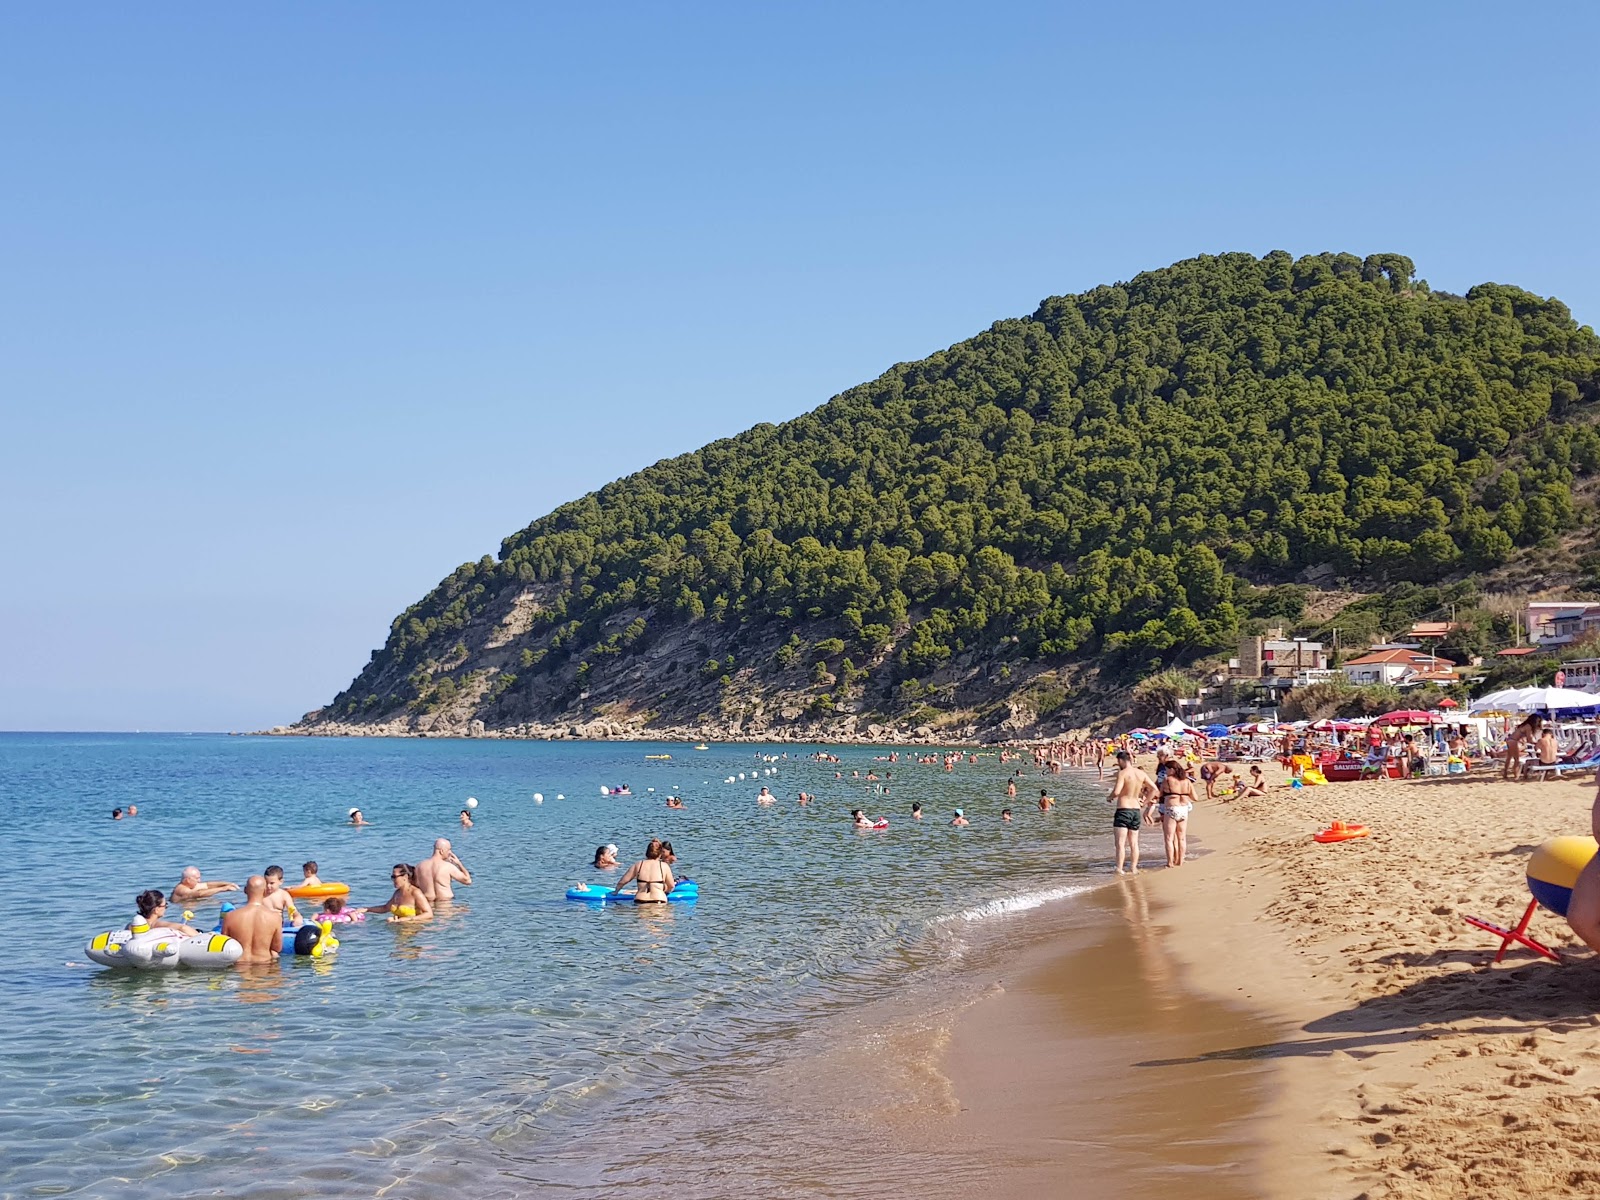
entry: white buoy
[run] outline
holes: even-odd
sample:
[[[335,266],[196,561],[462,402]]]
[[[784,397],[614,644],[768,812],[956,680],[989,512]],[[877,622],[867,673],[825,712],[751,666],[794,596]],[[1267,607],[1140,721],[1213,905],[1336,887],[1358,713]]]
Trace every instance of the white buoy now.
[[[742,772],[737,775],[738,780],[743,781],[745,778],[745,773]]]
[[[474,797],[468,797],[465,803],[468,809],[475,809],[478,805],[478,800]]]
[[[544,799],[543,794],[538,792],[534,792],[532,798],[537,803],[542,803]]]
[[[558,793],[556,797],[557,800],[565,800],[564,794],[560,794]]]
[[[654,793],[656,789],[653,787],[647,787],[647,792]]]
[[[609,790],[607,786],[602,785],[599,790],[601,795],[605,796],[610,794]]]

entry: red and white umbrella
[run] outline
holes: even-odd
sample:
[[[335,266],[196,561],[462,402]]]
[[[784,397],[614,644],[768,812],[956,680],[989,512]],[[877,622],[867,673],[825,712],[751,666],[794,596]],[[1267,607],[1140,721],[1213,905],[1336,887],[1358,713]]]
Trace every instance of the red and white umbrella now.
[[[1375,719],[1374,725],[1402,726],[1417,725],[1430,725],[1442,723],[1442,719],[1438,714],[1420,710],[1400,710],[1384,714]]]

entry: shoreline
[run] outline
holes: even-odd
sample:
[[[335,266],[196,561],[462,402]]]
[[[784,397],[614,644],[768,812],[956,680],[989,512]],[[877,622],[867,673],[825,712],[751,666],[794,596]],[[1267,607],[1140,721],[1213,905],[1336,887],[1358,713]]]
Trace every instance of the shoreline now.
[[[1587,831],[1594,780],[1516,784],[1483,775],[1270,790],[1266,798],[1198,804],[1195,836],[1208,852],[1175,871],[1163,867],[1157,837],[1155,867],[1104,889],[1149,896],[1149,917],[1134,916],[1129,933],[1146,924],[1178,967],[1178,985],[1248,1016],[1268,1034],[1252,1038],[1222,1022],[1188,1055],[1148,1054],[1122,1064],[1155,1090],[1178,1069],[1254,1065],[1270,1079],[1272,1101],[1245,1118],[1246,1136],[1260,1144],[1250,1169],[1261,1195],[1317,1199],[1423,1200],[1465,1194],[1497,1200],[1558,1192],[1600,1194],[1600,1150],[1587,1135],[1600,1115],[1600,997],[1594,958],[1559,919],[1540,909],[1529,933],[1564,953],[1564,965],[1515,949],[1494,966],[1495,938],[1463,922],[1465,913],[1513,926],[1529,899],[1522,877],[1529,852],[1547,837]],[[971,1019],[955,1030],[946,1062],[955,1064],[955,1091],[1019,1107],[970,1068],[974,1048],[1066,1065],[1077,1035],[1065,1021],[1045,1030],[1043,1042],[975,1033]],[[1323,847],[1308,836],[1335,818],[1367,823],[1372,837]]]

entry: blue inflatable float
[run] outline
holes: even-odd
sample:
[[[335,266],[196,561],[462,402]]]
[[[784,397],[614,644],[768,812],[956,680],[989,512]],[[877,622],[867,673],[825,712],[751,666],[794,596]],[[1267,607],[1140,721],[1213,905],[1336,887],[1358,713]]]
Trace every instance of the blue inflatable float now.
[[[635,898],[632,890],[619,893],[605,886],[584,884],[567,889],[565,895],[568,900],[595,903],[631,903]],[[698,884],[691,880],[680,880],[666,898],[671,902],[691,902],[698,899]]]

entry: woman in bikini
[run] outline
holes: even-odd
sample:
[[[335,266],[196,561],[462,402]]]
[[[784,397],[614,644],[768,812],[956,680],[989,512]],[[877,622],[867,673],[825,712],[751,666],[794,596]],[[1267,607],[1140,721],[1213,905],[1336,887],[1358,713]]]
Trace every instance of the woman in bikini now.
[[[644,858],[631,866],[617,884],[615,891],[620,892],[631,882],[636,885],[635,904],[665,903],[676,883],[670,866],[662,861],[662,842],[653,838],[646,849]]]
[[[1187,820],[1195,802],[1195,788],[1189,779],[1186,765],[1180,761],[1173,761],[1168,768],[1166,776],[1160,785],[1161,801],[1157,811],[1161,815],[1168,867],[1182,866],[1186,851]]]
[[[391,880],[395,888],[390,900],[382,905],[368,907],[365,911],[369,913],[387,913],[390,921],[406,921],[427,919],[433,917],[433,907],[427,896],[415,885],[415,868],[409,864],[399,863],[392,868]]]

